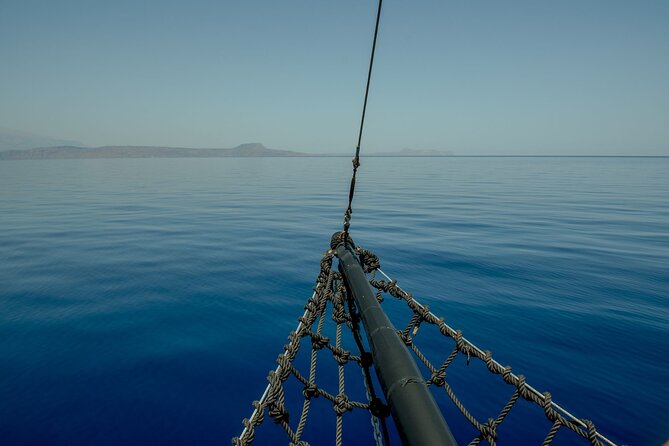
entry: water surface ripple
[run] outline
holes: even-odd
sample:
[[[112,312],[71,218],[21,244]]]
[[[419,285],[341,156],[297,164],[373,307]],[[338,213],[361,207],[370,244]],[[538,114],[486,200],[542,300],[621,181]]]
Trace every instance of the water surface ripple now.
[[[321,256],[341,223],[350,172],[349,158],[254,159],[25,160],[0,164],[0,444],[227,444],[266,384],[265,378],[310,293]],[[363,158],[351,230],[356,241],[380,255],[383,269],[479,346],[492,350],[497,358],[578,415],[592,419],[612,440],[633,445],[657,445],[669,437],[668,381],[669,316],[669,158]],[[484,421],[510,396],[505,385],[481,385],[465,365],[456,377],[458,393]],[[525,444],[544,435],[548,427],[540,417],[510,420],[507,444]],[[354,445],[368,423],[349,422],[345,440]],[[469,431],[466,420],[454,416],[451,426],[461,442]],[[402,322],[407,315],[389,305],[390,316]],[[427,340],[426,351],[440,355],[438,343]],[[572,437],[558,435],[557,444],[570,444]],[[312,444],[332,444],[323,437],[311,438]],[[489,396],[497,388],[501,400]]]

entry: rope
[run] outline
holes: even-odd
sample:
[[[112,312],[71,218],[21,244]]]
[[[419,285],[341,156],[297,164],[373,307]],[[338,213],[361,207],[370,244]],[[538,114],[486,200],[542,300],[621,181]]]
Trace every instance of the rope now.
[[[372,73],[378,32],[382,7],[382,0],[379,0],[370,58],[364,98],[358,137],[353,164],[353,170],[349,192],[348,205],[344,215],[343,233],[343,237],[346,238],[348,234],[352,212],[352,205],[355,189],[357,169],[360,165],[360,150],[366,112]]]
[[[593,446],[599,446],[603,443],[612,446],[616,444],[597,431],[594,424],[590,420],[577,418],[559,405],[553,402],[549,392],[542,393],[526,383],[524,376],[513,374],[510,366],[503,366],[492,358],[492,353],[481,349],[465,338],[460,331],[454,329],[429,310],[428,306],[419,303],[410,293],[405,291],[397,285],[397,281],[392,279],[380,269],[380,263],[376,255],[361,248],[356,249],[366,272],[370,272],[370,284],[380,292],[385,293],[405,302],[413,313],[405,329],[398,331],[398,335],[430,372],[430,376],[425,378],[428,385],[442,387],[451,400],[466,419],[480,432],[469,444],[476,445],[484,440],[494,446],[497,440],[497,428],[504,420],[512,409],[521,398],[540,407],[552,425],[542,445],[551,445],[557,431],[564,427],[585,439]],[[457,397],[446,379],[446,370],[458,354],[466,355],[468,364],[472,356],[481,360],[492,374],[501,376],[504,382],[515,387],[514,392],[495,418],[491,418],[484,422],[478,421]],[[438,368],[433,365],[415,344],[414,339],[422,322],[435,326],[441,334],[455,341],[455,346],[443,363]],[[387,280],[377,280],[375,274],[376,270]]]
[[[249,445],[254,441],[256,428],[262,424],[268,414],[286,437],[286,444],[298,446],[309,445],[303,438],[312,400],[321,396],[331,403],[336,423],[335,444],[341,445],[343,441],[344,415],[355,408],[370,412],[374,438],[377,445],[390,444],[386,420],[390,410],[377,395],[371,375],[372,355],[365,350],[361,336],[360,316],[353,300],[343,283],[341,274],[332,270],[334,253],[330,249],[323,258],[313,295],[308,300],[296,330],[288,335],[289,342],[277,359],[278,365],[268,376],[269,383],[259,401],[253,403],[254,410],[249,418],[242,421],[244,428],[239,436],[232,440],[235,445]],[[492,446],[497,444],[499,427],[517,404],[524,400],[539,407],[552,424],[541,445],[550,446],[559,430],[569,430],[593,446],[616,445],[599,432],[591,421],[576,417],[554,402],[548,392],[541,393],[526,382],[524,376],[515,374],[509,366],[503,366],[492,357],[492,353],[482,350],[465,338],[459,330],[455,330],[399,286],[381,269],[378,257],[371,252],[357,247],[357,253],[371,285],[377,289],[377,299],[382,302],[384,292],[406,303],[412,314],[404,329],[397,331],[399,337],[428,371],[425,380],[428,385],[443,389],[450,400],[477,432],[469,444],[473,446],[485,442]],[[458,397],[446,376],[457,355],[466,355],[468,366],[472,357],[482,361],[490,373],[501,377],[502,381],[514,389],[507,401],[495,415],[485,421],[478,420]],[[430,326],[435,327],[437,332],[453,341],[454,346],[438,366],[430,362],[415,342],[417,335],[428,331]],[[316,364],[319,351],[329,351],[336,362],[337,372],[337,390],[331,393],[317,383]],[[344,372],[349,363],[361,368],[367,402],[351,401],[345,391]],[[304,399],[297,426],[293,429],[285,401],[293,396],[285,394],[284,387],[290,376],[303,386],[302,395]],[[295,361],[299,348],[310,346],[308,375],[303,375],[297,368]],[[345,348],[343,340],[343,325],[351,330],[359,355]],[[334,345],[324,333],[327,313],[331,307],[331,320],[336,326]],[[376,279],[378,272],[384,279]],[[311,342],[300,342],[307,337]]]
[[[322,397],[330,402],[336,421],[335,445],[343,445],[343,419],[346,413],[358,409],[368,411],[373,417],[378,417],[380,407],[369,372],[371,354],[366,352],[361,342],[358,323],[353,321],[351,301],[341,280],[341,274],[332,270],[333,252],[328,250],[321,261],[321,267],[312,296],[307,301],[304,312],[295,331],[288,335],[289,342],[277,359],[278,366],[268,375],[268,384],[259,401],[252,402],[254,409],[250,417],[242,421],[244,427],[239,437],[232,438],[232,443],[237,446],[250,445],[254,441],[257,428],[262,425],[268,415],[287,439],[286,443],[292,446],[306,446],[310,444],[302,439],[308,424],[308,414],[314,398]],[[337,364],[338,371],[336,391],[330,392],[317,383],[317,358],[320,351],[329,351]],[[351,364],[358,365],[366,376],[365,383],[368,402],[353,401],[345,392],[345,368]],[[291,377],[302,385],[302,408],[296,425],[291,420],[287,402],[293,396],[285,394],[285,386]],[[308,376],[299,371],[296,359],[298,353],[305,345],[310,346]],[[342,338],[344,325],[351,330],[360,354],[356,355],[350,350],[346,349]],[[336,325],[334,345],[328,336],[324,335],[327,313],[331,308],[331,319]],[[378,433],[378,428],[374,433],[378,445],[381,434],[388,437],[385,423],[380,421],[382,434]],[[301,342],[305,338],[309,338],[310,342]]]
[[[562,416],[569,419],[569,425],[577,428],[589,429],[589,421],[579,419],[558,404],[551,400],[550,394],[540,392],[529,384],[524,383],[524,376],[511,373],[511,367],[504,366],[492,358],[491,352],[483,350],[466,339],[459,330],[454,329],[444,322],[443,318],[440,318],[430,311],[428,307],[421,304],[414,299],[412,295],[396,285],[396,281],[391,278],[379,268],[377,270],[388,280],[391,287],[397,290],[400,295],[396,297],[402,300],[406,300],[408,305],[413,309],[427,315],[429,323],[438,325],[441,334],[456,340],[456,347],[452,353],[453,357],[459,352],[467,355],[467,366],[472,355],[484,361],[491,372],[501,374],[506,382],[510,380],[515,383],[522,381],[524,388],[532,394],[528,399],[535,402],[543,407],[546,405],[550,406]],[[610,446],[615,446],[614,442],[597,432],[596,436]],[[445,376],[445,369],[449,363],[448,358],[443,367]],[[381,288],[386,288],[386,285],[381,285],[384,281],[380,281]],[[438,380],[436,383],[441,386]],[[555,430],[559,428],[554,426]]]

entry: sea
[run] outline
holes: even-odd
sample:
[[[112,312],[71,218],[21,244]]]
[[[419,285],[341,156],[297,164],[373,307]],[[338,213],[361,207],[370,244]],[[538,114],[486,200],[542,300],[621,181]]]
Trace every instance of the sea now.
[[[0,445],[229,444],[251,412],[310,295],[331,235],[341,228],[351,172],[350,157],[306,158],[111,159],[0,161]],[[378,254],[383,270],[465,337],[519,374],[575,416],[592,420],[602,434],[617,444],[658,445],[669,439],[669,158],[659,157],[368,157],[362,159],[353,206],[351,234],[357,244]],[[495,418],[514,390],[472,357],[470,365],[462,354],[445,376],[460,399],[480,422]],[[540,444],[550,427],[541,408],[521,400],[499,429],[499,444]],[[323,396],[314,401],[303,439],[313,445],[334,444],[335,420],[331,404]],[[368,413],[356,409],[343,415],[344,444],[374,444]],[[457,441],[466,444],[476,433],[443,391],[435,388],[435,396]],[[454,347],[432,327],[422,326],[415,339],[439,365]],[[318,353],[317,382],[331,393],[337,394],[336,364],[326,349]],[[256,444],[288,444],[288,438],[269,418],[256,429]],[[383,303],[397,328],[404,328],[411,316],[392,296]],[[346,365],[346,388],[359,391],[362,374]],[[588,444],[564,429],[559,431],[554,444]],[[301,386],[290,385],[285,399],[297,408],[302,406]]]

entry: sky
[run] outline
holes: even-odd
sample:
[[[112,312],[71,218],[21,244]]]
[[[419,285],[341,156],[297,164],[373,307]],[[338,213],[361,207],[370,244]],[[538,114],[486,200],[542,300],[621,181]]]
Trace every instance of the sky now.
[[[225,148],[248,142],[261,142],[268,147],[318,153],[354,153],[376,9],[375,0],[196,1],[68,1],[0,0],[0,127],[80,141],[87,145],[151,145]],[[362,147],[363,153],[404,149],[448,150],[458,155],[669,155],[669,1],[619,0],[502,1],[385,0]]]

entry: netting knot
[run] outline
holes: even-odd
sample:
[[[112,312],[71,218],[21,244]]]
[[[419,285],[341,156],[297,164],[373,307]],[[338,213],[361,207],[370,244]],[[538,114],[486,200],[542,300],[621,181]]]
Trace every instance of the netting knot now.
[[[334,306],[332,312],[332,318],[335,323],[340,324],[347,322],[347,315],[344,304],[344,299],[342,294],[339,292],[335,294],[335,299],[333,300]]]
[[[289,376],[291,368],[291,361],[289,357],[284,354],[280,354],[277,358],[277,362],[280,368],[277,378],[281,381],[275,384],[279,385]],[[270,374],[270,379],[274,373],[273,370]]]
[[[456,346],[458,350],[467,356],[466,365],[470,365],[471,357],[471,348],[469,344],[465,342],[462,334],[461,330],[456,330],[455,335]]]
[[[580,420],[586,425],[587,431],[587,437],[591,444],[599,446],[601,443],[597,437],[597,431],[594,424],[591,420],[585,419]]]
[[[252,403],[253,406],[256,411],[255,424],[261,424],[264,419],[264,406],[260,401],[256,400],[255,399]]]
[[[352,405],[349,401],[347,395],[343,393],[339,393],[335,398],[333,407],[337,415],[341,415],[346,412],[352,410]]]
[[[333,351],[333,355],[338,363],[338,364],[343,365],[344,365],[349,361],[351,354],[349,351],[345,350],[339,350],[334,352]]]
[[[356,252],[359,256],[360,261],[363,267],[363,271],[366,273],[370,273],[380,268],[380,262],[379,258],[375,254],[370,251],[364,249],[358,248]]]
[[[278,402],[276,402],[272,404],[271,403],[268,413],[272,418],[274,423],[276,424],[289,423],[289,413],[285,409],[284,405]]]
[[[488,350],[485,350],[483,356],[483,360],[486,365],[488,369],[492,371],[494,367],[494,364],[492,356],[492,352]]]
[[[437,386],[439,387],[443,387],[445,383],[445,374],[443,374],[439,371],[437,370],[431,377],[429,380],[428,384],[432,384]]]
[[[524,399],[532,401],[531,396],[532,394],[527,387],[526,382],[524,375],[518,375],[517,378],[516,388],[517,388],[520,394]]]
[[[310,321],[305,317],[303,316],[299,316],[298,321],[302,323],[303,327],[307,328],[310,324]],[[301,330],[300,333],[300,337],[305,337],[309,333],[304,330]],[[316,305],[315,304],[312,313],[316,313],[317,309]]]
[[[428,305],[424,305],[421,310],[419,308],[417,313],[418,313],[421,319],[420,320],[418,323],[419,323],[423,320],[428,320],[430,317],[430,312],[429,307]]]
[[[313,333],[311,336],[313,349],[315,350],[319,350],[321,349],[329,344],[329,338],[316,333]]]
[[[316,312],[318,307],[317,306],[316,300],[310,298],[307,302],[307,303],[304,307],[304,309],[311,313],[315,313]],[[301,320],[305,318],[301,317],[297,320]]]
[[[245,446],[250,444],[253,442],[255,435],[255,431],[254,431],[252,422],[248,418],[244,418],[241,423],[245,426],[246,432],[242,437],[234,437],[232,440],[232,444],[236,446]]]
[[[319,395],[319,390],[316,384],[314,383],[310,383],[306,385],[305,385],[302,392],[304,397],[308,399],[313,398],[317,398]]]
[[[512,371],[512,367],[507,365],[503,368],[502,373],[503,380],[508,384],[513,384]]]
[[[481,433],[489,443],[494,444],[494,440],[497,439],[496,426],[496,422],[492,419],[487,419],[489,420],[481,425]]]

